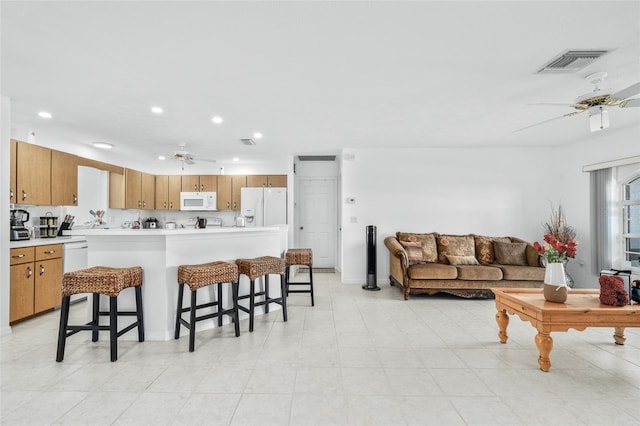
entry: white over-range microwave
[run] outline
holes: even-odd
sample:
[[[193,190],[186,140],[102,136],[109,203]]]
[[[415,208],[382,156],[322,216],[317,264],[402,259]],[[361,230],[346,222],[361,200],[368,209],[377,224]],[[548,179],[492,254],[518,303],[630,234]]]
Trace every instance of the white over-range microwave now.
[[[180,192],[180,210],[185,211],[213,211],[217,210],[217,199],[216,192]]]

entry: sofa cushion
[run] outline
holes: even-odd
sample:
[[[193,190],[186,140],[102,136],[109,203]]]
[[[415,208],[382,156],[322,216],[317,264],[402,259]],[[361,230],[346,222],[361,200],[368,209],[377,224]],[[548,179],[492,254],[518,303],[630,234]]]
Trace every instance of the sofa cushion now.
[[[475,250],[474,239],[472,235],[438,235],[437,239],[438,259],[439,263],[448,264],[447,255],[462,256],[475,256]]]
[[[526,266],[508,265],[494,265],[501,269],[503,273],[503,280],[522,281],[538,281],[543,282],[545,273],[545,268],[539,267]]]
[[[475,245],[475,253],[476,257],[480,263],[485,264],[491,264],[495,262],[494,241],[503,242],[512,242],[509,237],[493,237],[474,235]]]
[[[458,279],[475,281],[486,280],[502,280],[503,276],[503,273],[501,269],[497,267],[481,265],[463,265],[457,266],[458,272]]]
[[[496,257],[495,263],[503,265],[516,265],[527,266],[528,264],[526,253],[527,245],[526,243],[509,243],[496,241],[494,244],[495,257]]]
[[[422,245],[420,242],[400,241],[400,243],[406,251],[408,259],[409,264],[415,264],[423,261],[423,256]]]
[[[422,261],[427,262],[438,262],[438,255],[436,241],[436,233],[421,234],[417,233],[407,233],[397,232],[396,236],[399,242],[420,242],[422,246]]]
[[[462,256],[450,255],[446,255],[449,264],[454,265],[478,265],[479,263],[477,259],[473,256]]]
[[[457,268],[454,266],[435,263],[421,263],[409,267],[407,272],[410,279],[457,279]]]

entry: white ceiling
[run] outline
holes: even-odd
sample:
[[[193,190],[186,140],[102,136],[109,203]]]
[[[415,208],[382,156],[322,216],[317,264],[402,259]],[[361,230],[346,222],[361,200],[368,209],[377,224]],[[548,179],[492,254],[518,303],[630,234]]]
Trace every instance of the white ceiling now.
[[[343,148],[387,147],[564,145],[599,136],[604,132],[590,133],[586,114],[565,118],[515,133],[520,128],[574,111],[567,106],[536,106],[531,103],[572,103],[576,97],[594,89],[583,77],[598,70],[610,73],[605,86],[618,90],[640,81],[640,1],[382,2],[131,2],[1,2],[2,35],[2,94],[11,98],[13,130],[31,128],[37,132],[38,142],[59,140],[84,146],[98,140],[115,144],[114,154],[139,158],[155,165],[157,154],[170,154],[183,142],[194,155],[227,163],[235,156],[248,163],[295,154],[336,154]],[[566,49],[603,49],[615,49],[588,67],[574,74],[535,74],[539,67]],[[610,110],[611,133],[640,127],[640,108]],[[265,136],[255,147],[244,147],[238,139],[250,137],[257,130]],[[165,108],[162,117],[149,113],[153,104]],[[36,115],[41,110],[51,111],[54,119],[44,120]],[[213,125],[211,116],[222,115],[224,124]]]

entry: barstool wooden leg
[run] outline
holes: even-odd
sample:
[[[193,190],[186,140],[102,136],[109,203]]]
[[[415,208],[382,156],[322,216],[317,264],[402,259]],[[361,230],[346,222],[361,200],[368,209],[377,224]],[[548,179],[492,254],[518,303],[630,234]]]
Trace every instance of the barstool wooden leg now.
[[[280,275],[281,291],[282,308],[283,312],[283,321],[286,322],[287,320],[287,305],[286,288],[287,282],[283,275]]]
[[[232,282],[231,285],[232,289],[233,309],[233,317],[235,332],[236,337],[239,337],[240,333],[239,322],[238,297],[238,292],[239,282]]]
[[[57,350],[56,361],[60,362],[64,359],[64,355],[66,340],[66,332],[68,324],[68,320],[70,304],[70,296],[65,296],[62,300],[61,312],[59,330]]]
[[[189,351],[193,353],[195,346],[195,328],[196,318],[197,296],[197,290],[191,290],[191,302],[190,315],[189,338]]]
[[[223,311],[222,296],[222,283],[218,283],[217,285],[216,283],[217,289],[217,298],[218,326],[221,327],[223,322],[223,315],[220,313]]]
[[[310,281],[309,283],[310,287],[311,301],[312,306],[314,306],[314,297],[313,280],[312,265],[310,265],[309,268]]]
[[[255,280],[251,280],[250,283],[250,297],[249,318],[249,332],[253,332],[254,325],[254,321],[255,299]]]
[[[117,319],[118,315],[117,306],[117,296],[110,296],[110,310],[109,314],[110,318],[110,323],[109,327],[110,335],[110,343],[111,361],[114,362],[117,360],[117,340],[118,334]]]
[[[139,342],[143,342],[145,340],[144,331],[143,309],[142,304],[142,291],[141,287],[135,287],[136,307],[137,318],[138,328]]]
[[[91,324],[95,327],[92,331],[92,342],[98,342],[98,337],[99,331],[97,327],[99,326],[99,315],[100,293],[93,293],[92,300],[93,305],[92,306],[93,309],[92,314],[92,322]]]
[[[267,302],[269,299],[269,274],[264,275],[264,299],[266,303],[265,304],[265,313],[269,313],[269,303]]]
[[[179,339],[180,335],[181,322],[180,321],[182,314],[183,295],[184,289],[184,284],[179,284],[178,300],[177,304],[176,321],[175,328],[174,339]]]
[[[288,265],[285,269],[285,288],[286,294],[285,292],[285,297],[288,297],[289,290],[289,286],[290,268]]]

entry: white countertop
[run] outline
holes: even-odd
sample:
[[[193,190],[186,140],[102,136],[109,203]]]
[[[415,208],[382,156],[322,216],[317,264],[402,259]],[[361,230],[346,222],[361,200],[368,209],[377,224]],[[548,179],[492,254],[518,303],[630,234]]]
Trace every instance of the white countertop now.
[[[202,229],[189,228],[167,229],[131,229],[127,228],[87,229],[82,229],[67,231],[63,231],[65,235],[78,236],[76,235],[93,236],[160,236],[187,235],[191,235],[235,233],[277,231],[281,229],[279,226],[273,226],[269,227],[210,227]]]
[[[86,241],[84,234],[78,234],[71,236],[63,236],[51,238],[38,238],[26,240],[15,241],[11,241],[9,247],[12,248],[18,248],[36,246],[46,245],[53,244],[62,244],[69,243],[73,242]]]

